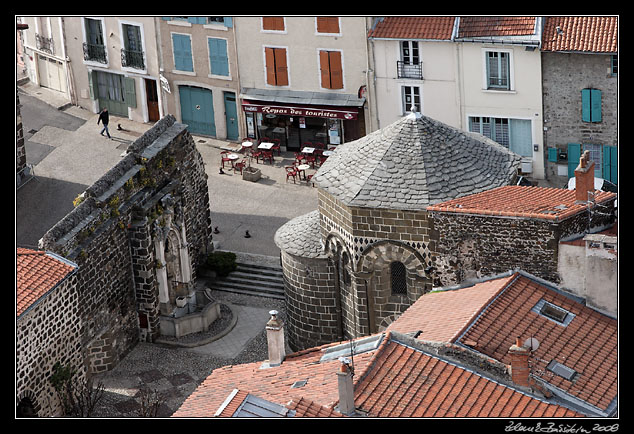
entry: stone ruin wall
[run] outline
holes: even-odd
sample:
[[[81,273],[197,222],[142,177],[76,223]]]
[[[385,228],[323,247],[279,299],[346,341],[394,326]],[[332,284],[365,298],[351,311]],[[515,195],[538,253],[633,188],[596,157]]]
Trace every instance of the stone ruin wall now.
[[[142,339],[151,341],[158,336],[159,311],[154,252],[152,241],[153,227],[160,219],[160,199],[169,194],[177,195],[181,203],[194,280],[196,270],[211,246],[211,225],[207,179],[202,158],[196,149],[194,141],[184,125],[176,123],[173,116],[168,115],[129,146],[127,156],[87,190],[80,204],[49,231],[40,241],[40,249],[52,251],[78,264],[77,283],[79,294],[79,315],[82,325],[82,345],[89,374],[110,370]],[[143,317],[140,325],[139,310]]]

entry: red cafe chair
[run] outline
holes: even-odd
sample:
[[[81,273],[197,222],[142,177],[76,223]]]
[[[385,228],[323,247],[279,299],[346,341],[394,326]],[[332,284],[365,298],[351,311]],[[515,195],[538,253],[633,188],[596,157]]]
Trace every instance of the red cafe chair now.
[[[296,178],[298,174],[297,170],[296,170],[295,166],[285,166],[286,174],[286,182],[288,182],[289,177],[292,177],[293,178],[293,182],[296,183]]]

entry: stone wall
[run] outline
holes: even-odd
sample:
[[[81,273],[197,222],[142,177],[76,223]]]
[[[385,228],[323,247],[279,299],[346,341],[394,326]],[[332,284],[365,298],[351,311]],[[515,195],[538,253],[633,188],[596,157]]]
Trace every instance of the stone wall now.
[[[77,275],[73,273],[47,295],[20,316],[16,322],[16,397],[18,405],[22,399],[29,399],[38,417],[62,416],[62,409],[55,390],[48,379],[53,372],[53,367],[57,362],[76,370],[76,380],[80,381],[84,379],[86,373],[83,362],[81,346],[80,296],[77,286]]]
[[[543,52],[542,57],[542,76],[544,119],[544,150],[556,147],[565,151],[568,143],[584,143],[616,146],[618,138],[618,77],[610,74],[611,55],[568,53],[555,53]],[[594,88],[602,91],[602,121],[597,123],[582,122],[581,89]],[[547,162],[546,166],[548,179],[566,183],[567,176],[557,177],[556,163]],[[566,164],[565,160],[560,164]]]
[[[26,157],[25,142],[23,130],[23,126],[19,98],[16,87],[16,186],[19,187],[24,182],[26,175],[25,171],[27,168]]]
[[[613,204],[614,199],[603,204],[592,212],[583,212],[559,222],[548,220],[525,218],[485,216],[439,212],[432,212],[434,230],[433,237],[436,241],[437,257],[434,265],[436,276],[442,286],[457,284],[466,279],[496,274],[517,268],[554,283],[559,283],[561,279],[558,273],[559,241],[576,238],[586,233],[599,231],[609,226],[614,222]]]
[[[165,222],[163,201],[166,197],[175,198],[187,234],[188,249],[192,269],[196,270],[211,246],[211,227],[207,180],[203,162],[185,125],[176,123],[172,115],[162,119],[129,147],[127,156],[84,192],[83,198],[77,207],[50,230],[40,241],[40,248],[55,252],[79,264],[77,283],[81,296],[79,314],[82,326],[82,347],[86,354],[86,365],[89,373],[109,370],[136,345],[140,338],[151,341],[159,335],[158,287],[155,270],[157,266],[151,239]]]

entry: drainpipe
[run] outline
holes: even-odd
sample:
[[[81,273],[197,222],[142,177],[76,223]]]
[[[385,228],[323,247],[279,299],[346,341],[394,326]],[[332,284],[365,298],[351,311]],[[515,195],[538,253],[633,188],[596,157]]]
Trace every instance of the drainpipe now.
[[[336,256],[334,259],[329,259],[334,262],[335,272],[335,277],[334,281],[335,285],[335,310],[336,314],[337,328],[338,340],[341,341],[343,340],[343,332],[342,309],[340,283],[340,272],[339,261]]]

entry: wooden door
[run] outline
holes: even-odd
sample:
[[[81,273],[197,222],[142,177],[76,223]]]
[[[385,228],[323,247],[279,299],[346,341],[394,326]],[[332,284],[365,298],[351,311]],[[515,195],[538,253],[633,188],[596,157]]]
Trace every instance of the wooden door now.
[[[145,81],[148,112],[149,122],[155,122],[159,120],[160,116],[159,112],[158,99],[157,84],[155,80],[145,78]]]

